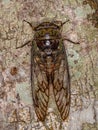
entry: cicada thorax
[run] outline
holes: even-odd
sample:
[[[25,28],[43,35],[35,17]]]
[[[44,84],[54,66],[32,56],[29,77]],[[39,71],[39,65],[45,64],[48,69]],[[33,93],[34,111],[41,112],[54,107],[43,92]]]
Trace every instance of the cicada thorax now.
[[[33,54],[34,60],[33,73],[34,78],[37,80],[36,81],[33,91],[33,95],[35,111],[39,120],[42,121],[44,121],[46,116],[49,99],[49,95],[50,91],[49,85],[52,84],[53,88],[53,91],[56,103],[59,111],[63,120],[67,118],[69,111],[69,105],[70,101],[69,94],[69,84],[68,79],[69,81],[68,67],[67,63],[66,54],[64,54],[63,47],[62,37],[61,34],[60,27],[52,22],[43,22],[34,28],[35,32],[34,37],[34,43],[35,43],[37,47],[38,48],[34,50],[35,54]]]

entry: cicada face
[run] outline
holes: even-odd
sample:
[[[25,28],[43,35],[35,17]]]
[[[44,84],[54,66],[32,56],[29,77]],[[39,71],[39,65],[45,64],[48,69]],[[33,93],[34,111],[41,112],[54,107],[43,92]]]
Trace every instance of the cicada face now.
[[[59,26],[58,26],[53,23],[47,22],[45,22],[39,25],[35,28],[35,33],[34,38],[36,41],[37,46],[41,51],[45,52],[46,55],[52,55],[53,51],[57,50],[60,42],[61,36],[60,30]]]

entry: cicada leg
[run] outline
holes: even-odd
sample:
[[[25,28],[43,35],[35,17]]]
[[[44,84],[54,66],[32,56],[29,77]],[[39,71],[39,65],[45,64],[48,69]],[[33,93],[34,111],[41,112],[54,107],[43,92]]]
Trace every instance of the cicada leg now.
[[[16,49],[22,48],[28,44],[31,43],[31,40],[18,47],[17,46],[16,44]]]
[[[65,38],[66,39],[62,39],[68,41],[74,44],[81,44],[79,42],[75,42],[69,39]]]

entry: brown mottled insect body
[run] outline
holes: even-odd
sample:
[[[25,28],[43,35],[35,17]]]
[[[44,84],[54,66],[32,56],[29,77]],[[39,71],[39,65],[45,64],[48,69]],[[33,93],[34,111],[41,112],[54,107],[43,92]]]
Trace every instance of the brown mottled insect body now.
[[[35,110],[37,116],[40,121],[44,121],[46,117],[47,113],[48,106],[50,93],[50,84],[51,84],[53,88],[53,92],[56,104],[59,111],[62,119],[64,120],[68,117],[70,108],[70,79],[68,66],[66,52],[64,46],[63,39],[61,34],[61,30],[62,26],[67,22],[62,23],[61,21],[47,22],[43,22],[39,24],[34,27],[30,23],[26,21],[32,28],[35,32],[33,42],[32,40],[31,57],[31,83],[33,102]],[[30,42],[25,43],[25,44],[17,48],[21,48]],[[75,43],[74,42],[68,39],[64,39],[73,43]]]
[[[37,85],[36,85],[33,83],[32,88],[35,86],[38,86],[33,89],[33,100],[36,114],[39,120],[44,121],[46,116],[49,99],[50,89],[49,87],[51,83],[53,87],[53,91],[57,107],[61,115],[61,118],[64,120],[68,117],[70,105],[70,86],[69,75],[67,59],[66,54],[64,50],[63,39],[62,41],[61,30],[61,26],[59,26],[54,22],[44,22],[40,24],[33,30],[35,30],[34,41],[37,46],[37,47],[35,50],[35,52],[32,52],[35,63],[34,69],[30,69],[36,71],[34,72],[32,72],[34,77],[32,77],[33,80],[30,82],[35,82],[34,81],[34,78],[35,76],[37,80]],[[39,73],[36,72],[38,71],[39,69]],[[37,61],[36,59],[37,57]]]

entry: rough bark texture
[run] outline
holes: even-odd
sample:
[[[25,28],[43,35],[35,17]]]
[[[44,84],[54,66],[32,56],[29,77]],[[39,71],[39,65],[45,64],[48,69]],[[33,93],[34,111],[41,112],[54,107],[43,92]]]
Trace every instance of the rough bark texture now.
[[[53,130],[98,130],[98,77],[98,0],[36,0],[1,0],[0,3],[0,130],[44,130],[48,129]],[[19,46],[29,40],[33,38],[33,33],[31,29],[27,23],[23,22],[24,19],[33,23],[34,24],[43,20],[44,19],[58,19],[62,21],[70,20],[70,22],[64,25],[63,32],[63,36],[80,43],[79,45],[75,45],[69,42],[65,41],[65,45],[67,53],[69,66],[70,70],[71,80],[71,108],[69,118],[67,121],[61,123],[58,116],[56,114],[55,105],[50,101],[53,107],[48,110],[46,122],[44,123],[38,122],[32,106],[32,100],[30,84],[30,46],[26,46],[21,49],[16,49],[16,45]]]

